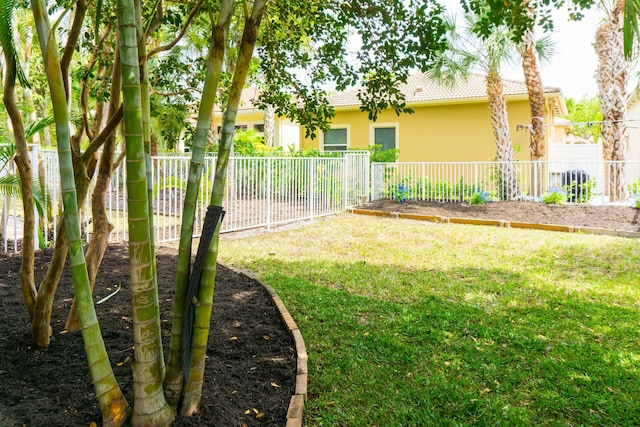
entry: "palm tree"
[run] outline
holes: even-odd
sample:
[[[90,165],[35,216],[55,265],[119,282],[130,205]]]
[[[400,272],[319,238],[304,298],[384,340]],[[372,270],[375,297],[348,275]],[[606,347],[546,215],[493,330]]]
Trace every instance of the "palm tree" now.
[[[531,160],[535,161],[544,160],[546,153],[545,108],[545,103],[544,94],[540,72],[538,66],[538,57],[536,48],[541,46],[536,41],[533,28],[528,28],[525,32],[523,39],[519,46],[519,50],[522,60],[522,65],[525,82],[527,89],[531,113],[530,143],[530,147]],[[544,171],[540,164],[536,164],[532,172],[532,185],[530,194],[534,196],[539,196],[543,187],[539,184],[543,183]],[[521,6],[526,7],[528,16],[532,19],[535,15],[535,9],[530,0],[525,0]],[[540,183],[535,186],[534,183]]]
[[[46,66],[46,72],[54,113],[61,179],[65,229],[68,243],[69,257],[76,301],[78,305],[83,338],[89,366],[102,413],[104,425],[121,425],[126,420],[129,410],[129,406],[114,376],[100,330],[90,290],[89,279],[81,241],[77,200],[71,152],[69,118],[67,107],[67,99],[55,36],[51,29],[44,2],[35,0],[31,2],[41,50]]]
[[[599,62],[596,76],[601,102],[601,108],[604,122],[602,132],[603,156],[605,161],[611,161],[608,176],[609,181],[608,190],[611,201],[626,201],[628,196],[625,179],[624,162],[625,158],[626,126],[625,122],[628,96],[626,87],[628,82],[630,65],[624,54],[623,13],[625,6],[625,0],[617,0],[614,5],[601,3],[602,8],[606,14],[606,18],[596,31],[594,48],[598,56]]]
[[[138,28],[140,8],[134,6],[134,0],[117,0],[118,33],[121,68],[124,120],[124,133],[126,152],[127,192],[129,236],[129,250],[134,339],[135,362],[133,370],[135,399],[131,425],[167,425],[174,419],[174,412],[165,400],[162,384],[164,369],[162,346],[158,345],[160,332],[158,314],[158,301],[156,284],[154,280],[154,264],[150,226],[145,149],[144,145],[140,66],[139,68]]]
[[[167,372],[164,385],[167,398],[172,405],[177,405],[181,398],[184,381],[184,372],[182,331],[187,326],[183,325],[185,299],[189,283],[192,247],[193,227],[196,211],[196,205],[204,163],[205,150],[210,133],[209,129],[215,127],[215,123],[212,119],[218,85],[221,75],[229,28],[234,10],[233,0],[224,0],[221,5],[217,24],[213,27],[210,48],[210,53],[196,128],[196,133],[192,147],[192,154],[183,210],[176,277],[176,289],[174,310],[172,318],[172,336],[170,344]],[[186,319],[189,323],[192,319]]]
[[[240,102],[241,95],[250,67],[262,18],[266,10],[268,0],[254,0],[251,10],[245,10],[245,19],[243,33],[239,47],[225,112],[223,117],[221,136],[212,192],[200,242],[186,295],[184,299],[184,313],[182,337],[182,348],[185,383],[181,413],[191,416],[197,409],[201,398],[205,365],[206,353],[213,299],[218,249],[220,225],[224,215],[222,205],[225,194],[226,182],[237,112]]]
[[[496,146],[496,158],[499,163],[497,174],[499,197],[504,200],[511,200],[520,194],[508,119],[508,115],[500,70],[503,65],[515,61],[516,53],[515,46],[511,39],[511,32],[505,27],[497,27],[486,37],[482,38],[472,31],[477,18],[467,13],[465,16],[466,26],[461,30],[457,27],[453,19],[449,18],[447,22],[447,27],[449,43],[448,49],[441,54],[434,68],[429,74],[438,81],[452,86],[460,78],[465,78],[473,70],[479,70],[486,74],[486,91],[488,99],[491,120]]]

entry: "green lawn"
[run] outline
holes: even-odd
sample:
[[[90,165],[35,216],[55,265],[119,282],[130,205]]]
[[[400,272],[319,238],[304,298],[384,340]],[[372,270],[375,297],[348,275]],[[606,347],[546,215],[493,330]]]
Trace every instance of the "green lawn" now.
[[[444,225],[345,214],[316,222],[304,228],[238,239],[225,237],[220,246],[222,262],[253,271],[278,292],[301,329],[309,355],[309,394],[304,411],[308,426],[455,426],[479,425],[638,426],[640,422],[640,242],[633,239],[463,225]]]

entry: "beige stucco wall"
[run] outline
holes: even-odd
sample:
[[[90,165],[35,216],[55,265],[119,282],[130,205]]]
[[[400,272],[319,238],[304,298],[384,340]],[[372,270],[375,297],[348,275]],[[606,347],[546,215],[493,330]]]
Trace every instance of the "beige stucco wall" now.
[[[468,102],[463,104],[445,104],[414,107],[414,114],[403,114],[398,116],[392,111],[385,111],[379,115],[376,125],[397,125],[399,154],[401,162],[421,161],[491,161],[495,156],[495,146],[489,111],[487,102]],[[349,149],[367,148],[371,144],[372,136],[372,123],[368,119],[367,113],[356,110],[337,109],[331,125],[348,127]],[[524,130],[516,130],[517,124],[527,124],[531,122],[529,105],[527,99],[507,101],[511,134],[514,146],[519,146],[520,150],[516,157],[520,160],[529,160],[529,133]],[[321,134],[314,141],[305,137],[302,141],[302,148],[320,148]]]

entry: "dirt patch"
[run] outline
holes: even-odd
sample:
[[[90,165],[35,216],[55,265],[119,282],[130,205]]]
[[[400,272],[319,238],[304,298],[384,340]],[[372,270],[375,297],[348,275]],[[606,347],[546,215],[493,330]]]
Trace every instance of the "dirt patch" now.
[[[409,201],[401,204],[390,200],[379,200],[357,207],[359,208],[390,212],[398,212],[449,217],[513,221],[534,223],[601,228],[613,230],[640,232],[640,210],[626,206],[602,206],[578,204],[552,205],[529,202],[493,202],[482,205],[471,205],[464,203]]]
[[[285,426],[289,402],[295,388],[296,363],[294,342],[266,290],[256,282],[220,266],[217,273],[214,307],[208,346],[204,390],[199,412],[195,417],[177,419],[176,426]],[[16,255],[0,255],[0,426],[87,426],[93,421],[102,423],[87,365],[81,333],[62,333],[73,294],[70,276],[67,268],[56,293],[52,322],[54,334],[50,349],[37,349],[31,344],[30,327],[19,284],[20,257]],[[128,400],[132,403],[131,361],[134,357],[130,307],[128,255],[125,245],[109,247],[105,255],[95,293],[96,302],[121,286],[120,292],[106,302],[96,306],[102,332],[116,376]],[[176,248],[158,248],[158,280],[165,355],[168,348],[176,259]],[[36,270],[37,282],[43,276],[52,253],[48,250],[36,253]],[[256,418],[255,409],[264,416]]]

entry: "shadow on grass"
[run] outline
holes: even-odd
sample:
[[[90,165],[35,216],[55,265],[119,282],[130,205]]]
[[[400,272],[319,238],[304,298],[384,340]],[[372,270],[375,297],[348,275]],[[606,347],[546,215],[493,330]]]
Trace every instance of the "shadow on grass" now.
[[[286,262],[270,259],[261,264],[265,281],[276,288],[303,331],[309,352],[310,386],[307,419],[311,425],[387,426],[472,425],[636,425],[640,419],[637,397],[640,393],[640,314],[635,301],[599,301],[592,292],[574,291],[563,286],[537,285],[527,271],[537,274],[538,266],[525,264],[524,273],[497,269],[465,268],[441,270],[398,269],[361,263],[331,264],[324,262]],[[593,261],[593,254],[577,249],[574,258],[578,262]],[[591,288],[606,286],[607,277],[601,277]]]

